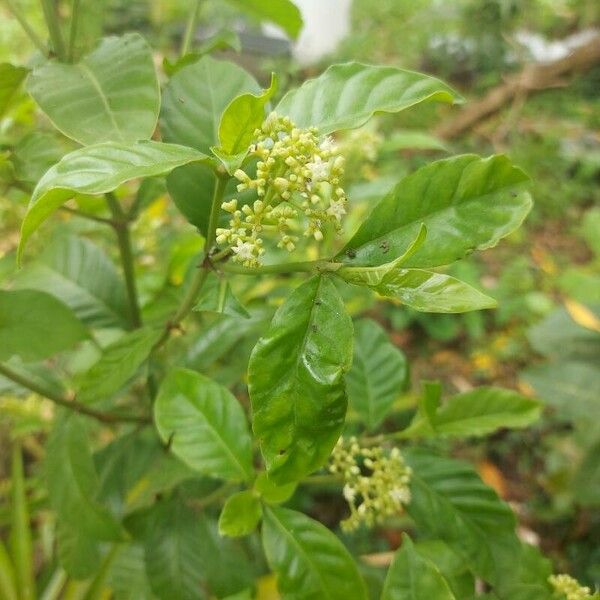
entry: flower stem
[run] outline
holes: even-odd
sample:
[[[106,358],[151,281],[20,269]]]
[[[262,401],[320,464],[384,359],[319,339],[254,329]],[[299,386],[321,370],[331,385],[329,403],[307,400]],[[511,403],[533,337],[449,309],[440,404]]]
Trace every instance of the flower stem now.
[[[13,0],[4,0],[9,11],[19,23],[21,27],[33,43],[44,56],[48,57],[48,49],[42,40],[35,32],[25,17],[16,6]]]
[[[245,267],[227,263],[219,266],[219,269],[225,272],[246,275],[281,274],[297,272],[316,272],[320,273],[327,272],[335,272],[344,265],[338,263],[319,260],[321,261],[311,261],[271,265],[264,265],[256,267]]]
[[[53,49],[60,61],[64,61],[66,58],[66,50],[59,19],[55,4],[55,0],[41,0],[45,19],[52,44]]]

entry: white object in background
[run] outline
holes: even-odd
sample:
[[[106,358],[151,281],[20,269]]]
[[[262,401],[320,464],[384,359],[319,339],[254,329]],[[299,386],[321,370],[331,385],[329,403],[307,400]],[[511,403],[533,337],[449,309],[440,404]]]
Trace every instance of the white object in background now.
[[[352,0],[293,0],[300,10],[304,21],[304,25],[298,40],[292,46],[294,58],[302,65],[307,65],[315,62],[335,50],[339,43],[350,33],[350,16]],[[263,26],[264,32],[277,37],[286,37],[279,28],[267,24]]]

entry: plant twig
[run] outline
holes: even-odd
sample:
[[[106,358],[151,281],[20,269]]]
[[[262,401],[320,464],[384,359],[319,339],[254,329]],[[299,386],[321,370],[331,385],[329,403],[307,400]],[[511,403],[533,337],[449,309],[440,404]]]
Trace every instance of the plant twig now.
[[[44,15],[53,49],[60,61],[64,61],[66,58],[66,50],[56,6],[55,0],[41,0]]]
[[[334,272],[343,266],[343,264],[321,260],[317,261],[311,261],[271,265],[266,265],[255,267],[246,267],[228,263],[220,265],[219,269],[226,272],[247,275],[280,274],[298,272]]]
[[[114,227],[116,223],[111,219],[109,219],[89,214],[82,211],[65,206],[60,207],[60,211],[66,212],[75,216]]]
[[[5,3],[9,11],[19,23],[21,27],[33,43],[44,56],[48,57],[48,49],[39,36],[38,36],[24,16],[16,6],[12,0],[4,0]]]
[[[110,192],[105,195],[109,207],[113,216],[113,224],[117,237],[129,304],[131,323],[134,328],[139,328],[142,324],[137,292],[135,277],[133,256],[128,219],[114,193]]]
[[[192,506],[197,509],[203,509],[213,503],[217,502],[227,496],[229,492],[236,488],[237,484],[232,482],[228,482],[217,488],[217,489],[203,497],[194,501]]]
[[[192,0],[193,4],[188,17],[184,34],[180,50],[180,57],[185,56],[188,52],[191,44],[198,15],[200,11],[201,0]]]
[[[15,371],[3,363],[0,363],[0,374],[10,380],[33,392],[50,400],[56,404],[65,407],[78,413],[95,419],[101,422],[111,424],[122,422],[139,423],[147,423],[151,422],[149,417],[141,415],[130,415],[99,411],[79,402],[73,398],[67,397],[45,387],[38,382],[30,379],[24,375]]]
[[[68,58],[69,62],[73,61],[75,57],[75,47],[78,30],[80,7],[81,0],[72,0],[72,6],[71,21],[69,37]]]

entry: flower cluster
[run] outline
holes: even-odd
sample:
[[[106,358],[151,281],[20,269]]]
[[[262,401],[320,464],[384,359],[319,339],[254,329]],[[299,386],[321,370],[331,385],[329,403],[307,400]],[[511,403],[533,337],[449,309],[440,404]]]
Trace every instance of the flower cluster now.
[[[217,244],[229,244],[233,254],[233,260],[251,267],[260,265],[260,257],[264,254],[263,237],[264,232],[277,232],[278,246],[290,252],[294,250],[299,239],[298,234],[303,228],[303,235],[319,241],[323,239],[323,227],[330,222],[339,232],[342,218],[346,212],[347,199],[341,181],[344,171],[344,160],[337,150],[331,136],[320,137],[316,128],[301,129],[296,127],[289,118],[271,113],[254,135],[255,141],[250,147],[249,154],[258,158],[255,179],[239,168],[234,175],[239,180],[238,191],[254,190],[259,198],[252,205],[248,204],[238,207],[238,200],[223,203],[222,208],[232,215],[228,228],[217,228]]]
[[[554,589],[555,593],[559,594],[569,600],[584,600],[592,597],[590,588],[581,586],[577,580],[566,574],[551,575],[548,580]]]
[[[330,472],[343,475],[344,483],[343,494],[350,507],[351,515],[341,523],[342,529],[349,531],[356,530],[363,522],[367,527],[371,527],[385,518],[400,514],[411,499],[409,487],[411,470],[405,463],[399,450],[395,447],[387,454],[382,447],[365,448],[360,446],[356,438],[350,438],[347,444],[341,437],[331,456],[329,468]]]

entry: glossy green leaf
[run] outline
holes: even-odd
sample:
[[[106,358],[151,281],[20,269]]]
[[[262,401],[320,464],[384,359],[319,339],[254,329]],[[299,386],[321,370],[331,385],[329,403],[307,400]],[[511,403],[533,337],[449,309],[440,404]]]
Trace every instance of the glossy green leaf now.
[[[89,447],[88,433],[85,421],[81,418],[73,415],[66,415],[56,421],[48,441],[45,463],[45,474],[50,506],[57,515],[58,525],[59,554],[63,565],[68,572],[75,577],[87,577],[97,568],[98,548],[99,541],[123,541],[123,532],[121,527],[108,510],[96,500],[99,482]]]
[[[2,117],[6,111],[24,79],[25,79],[29,70],[23,67],[15,66],[9,63],[0,63],[0,117]]]
[[[250,479],[252,472],[252,460],[251,441],[244,413],[237,399],[225,388],[208,378],[196,372],[183,369],[175,369],[169,373],[162,383],[154,407],[154,416],[157,429],[164,442],[169,443],[171,451],[188,465],[200,473],[233,481]]]
[[[539,418],[541,411],[541,407],[538,401],[524,396],[512,390],[490,387],[480,387],[471,391],[453,396],[436,411],[433,417],[433,426],[419,414],[409,428],[403,434],[408,437],[433,436],[437,435],[453,437],[483,436],[492,433],[498,429],[505,427],[510,428],[519,428],[528,426]]]
[[[214,272],[210,272],[207,277],[201,291],[193,310],[200,312],[208,312],[231,315],[229,316],[248,318],[250,317],[249,313],[237,299],[232,292],[229,282],[225,279],[220,277]]]
[[[460,99],[457,93],[440,80],[423,74],[387,66],[372,66],[354,62],[331,66],[317,78],[306,81],[302,86],[287,93],[275,109],[277,113],[290,117],[298,127],[318,127],[321,134],[359,127],[365,123],[375,114],[384,112],[395,113],[421,103],[435,101],[445,103],[451,103]]]
[[[36,187],[31,198],[27,213],[22,225],[19,252],[20,258],[28,238],[50,215],[69,199],[78,194],[101,194],[112,191],[122,184],[133,179],[164,174],[179,166],[195,162],[210,163],[213,159],[191,148],[151,141],[132,144],[105,143],[80,149],[68,154],[45,174]]]
[[[493,308],[497,305],[495,300],[462,281],[447,275],[421,269],[397,269],[387,274],[379,285],[371,287],[380,295],[394,299],[418,311],[436,313],[458,313]]]
[[[57,128],[66,135],[84,145],[89,145],[109,141],[127,144],[151,137],[156,126],[160,104],[160,92],[151,49],[143,38],[135,32],[119,37],[105,37],[98,47],[76,64],[68,64],[53,60],[46,62],[34,69],[27,82],[28,91]]]
[[[17,355],[25,362],[37,361],[73,347],[76,343],[87,338],[88,334],[85,328],[68,307],[52,296],[44,292],[33,290],[0,290],[0,360],[7,360],[12,356]]]
[[[427,228],[427,241],[404,263],[406,267],[431,267],[448,264],[472,252],[493,247],[504,237],[520,226],[532,207],[531,196],[523,189],[529,180],[526,174],[512,164],[505,156],[499,155],[483,159],[474,155],[464,155],[433,162],[401,180],[393,190],[376,205],[338,258],[348,264],[375,266],[389,262],[404,252],[424,223]]]
[[[381,600],[455,600],[455,596],[451,591],[447,582],[435,565],[430,560],[419,554],[409,536],[403,533],[401,547],[395,554],[387,575]]]
[[[326,276],[314,276],[295,290],[277,311],[268,330],[256,345],[250,359],[248,370],[249,390],[253,413],[253,430],[259,442],[269,475],[277,483],[286,483],[300,479],[324,464],[339,436],[343,426],[347,405],[343,375],[349,370],[352,359],[352,323],[345,311],[343,302],[331,279]]]
[[[244,490],[229,497],[226,501],[221,512],[218,523],[219,533],[224,536],[235,537],[245,536],[253,532],[256,528],[262,516],[262,510],[260,501],[257,495],[252,491],[248,490]]]
[[[36,289],[52,295],[67,305],[80,320],[88,326],[97,328],[110,327],[126,328],[128,324],[128,306],[126,293],[122,277],[112,262],[97,245],[87,239],[70,235],[60,235],[34,261],[18,272],[13,287]]]
[[[270,87],[259,94],[246,93],[235,98],[226,108],[220,121],[218,134],[220,146],[211,150],[222,160],[231,176],[241,164],[246,156],[250,145],[254,137],[255,130],[260,127],[264,120],[266,107],[273,95],[277,89],[277,78],[273,72]]]
[[[505,572],[499,565],[506,560],[515,560],[519,553],[519,542],[514,531],[516,520],[508,505],[501,501],[493,490],[485,485],[471,466],[463,462],[432,454],[423,450],[416,449],[405,452],[406,461],[412,469],[411,486],[412,499],[406,510],[418,527],[428,535],[444,540],[472,567],[476,574],[493,583],[505,576]]]
[[[79,401],[87,403],[93,403],[109,399],[112,395],[123,387],[132,379],[149,356],[154,346],[163,333],[161,329],[140,328],[124,335],[104,348],[101,356],[79,380],[77,396]]]
[[[379,426],[391,408],[395,400],[404,389],[407,381],[408,369],[406,358],[402,352],[390,342],[386,333],[374,320],[364,319],[355,323],[354,357],[352,367],[346,376],[347,395],[350,405],[360,416],[368,429],[372,430]]]
[[[318,598],[324,600],[366,600],[367,596],[366,588],[352,557],[335,534],[320,523],[298,512],[282,508],[265,508],[262,533],[263,546],[269,566],[277,574],[277,586],[283,600],[290,599],[298,600]]]
[[[263,0],[227,0],[232,4],[242,11],[247,13],[260,21],[267,21],[279,26],[293,39],[297,39],[303,24],[302,15],[297,6],[290,0],[270,0],[266,2]]]

